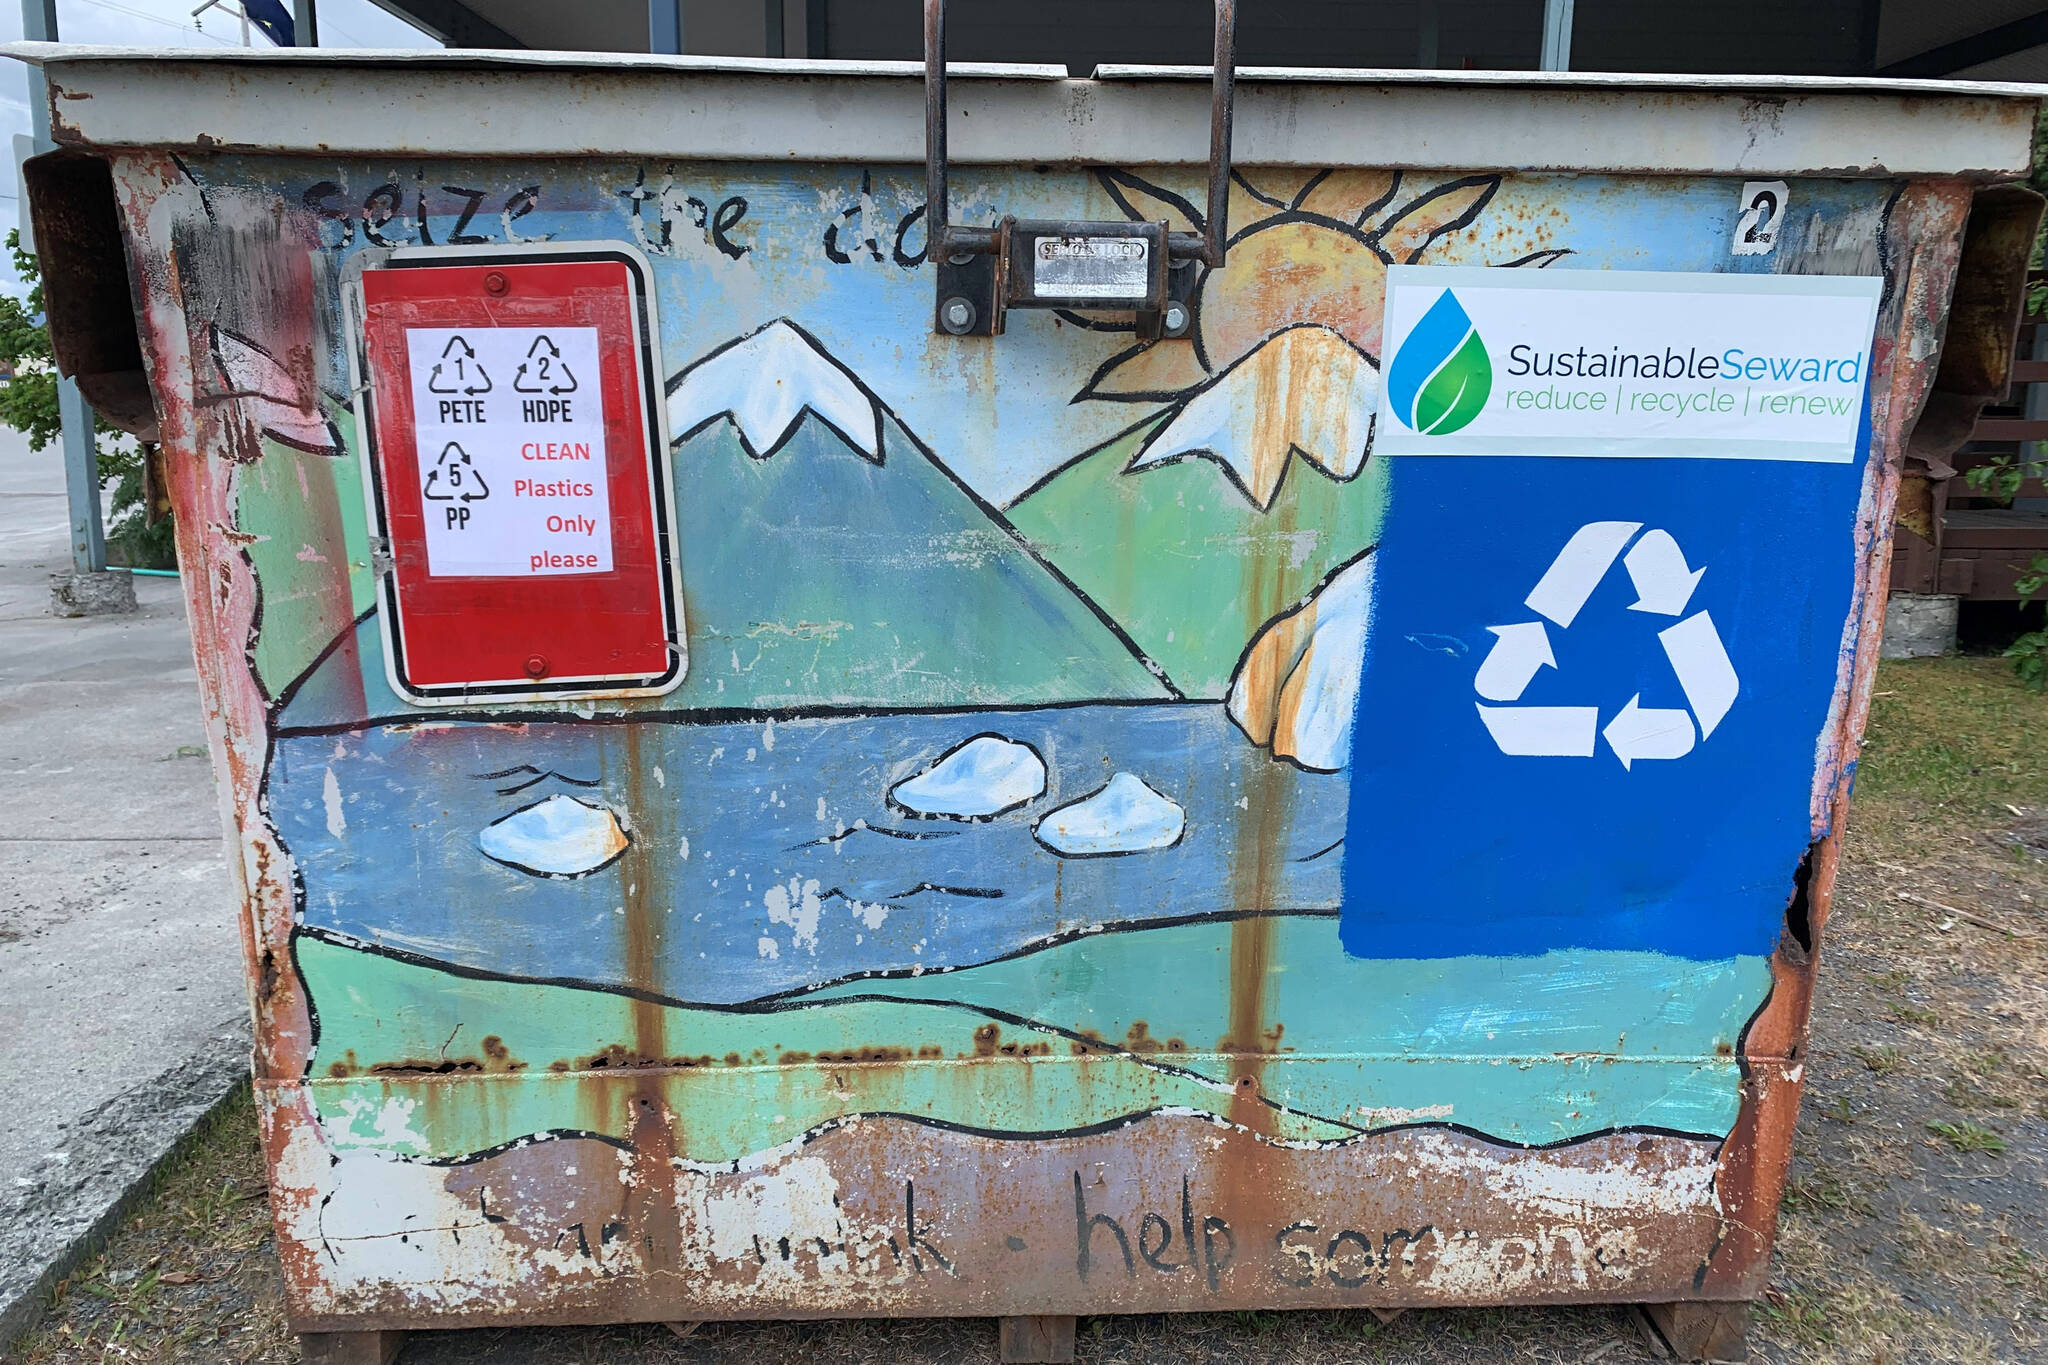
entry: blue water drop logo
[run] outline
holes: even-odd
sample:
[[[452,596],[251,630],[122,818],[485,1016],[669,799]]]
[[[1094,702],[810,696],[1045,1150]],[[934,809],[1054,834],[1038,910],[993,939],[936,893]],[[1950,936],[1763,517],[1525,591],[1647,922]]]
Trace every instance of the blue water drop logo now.
[[[1387,369],[1387,394],[1397,419],[1419,434],[1442,435],[1462,429],[1478,416],[1490,393],[1492,374],[1491,360],[1470,318],[1452,291],[1445,289],[1408,334]]]

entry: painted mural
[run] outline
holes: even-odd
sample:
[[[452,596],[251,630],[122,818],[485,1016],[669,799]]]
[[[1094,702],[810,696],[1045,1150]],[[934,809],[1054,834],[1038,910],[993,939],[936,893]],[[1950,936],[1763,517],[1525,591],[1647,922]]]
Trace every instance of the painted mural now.
[[[1862,464],[1635,468],[1611,461],[1392,459],[1373,454],[1388,266],[1878,273],[1894,185],[1802,183],[1780,257],[1731,256],[1732,185],[1328,170],[1237,175],[1228,266],[1198,282],[1192,340],[1141,343],[1114,317],[1013,313],[1008,336],[974,343],[932,334],[919,180],[900,169],[502,164],[294,167],[220,158],[179,164],[154,202],[178,206],[173,252],[207,253],[195,207],[262,240],[306,305],[297,320],[196,282],[181,301],[207,399],[238,412],[228,538],[255,587],[245,666],[265,713],[261,816],[287,866],[293,928],[273,968],[301,984],[307,1024],[272,1146],[283,1179],[326,1194],[279,1212],[286,1236],[362,1302],[405,1274],[375,1242],[409,1228],[449,1266],[508,1216],[529,1270],[626,1274],[652,1256],[759,1278],[832,1258],[881,1276],[956,1272],[969,1259],[914,1175],[855,1196],[842,1145],[887,1124],[896,1173],[925,1160],[1049,1161],[1047,1208],[1017,1212],[1015,1233],[1061,1266],[1118,1276],[1239,1263],[1329,1286],[1385,1284],[1405,1255],[1386,1235],[1303,1213],[1259,1234],[1172,1172],[1217,1142],[1273,1152],[1260,1198],[1470,1174],[1578,1209],[1561,1223],[1658,1219],[1700,1257],[1726,1232],[1713,1166],[1751,1083],[1745,1032],[1773,992],[1772,952],[1805,855],[1853,589]],[[420,710],[386,686],[337,291],[348,258],[378,246],[630,241],[655,261],[690,668],[663,698]],[[1487,759],[1469,704],[1488,632],[1578,526],[1608,515],[1667,527],[1706,563],[1718,621],[1759,682],[1702,764],[1508,771]],[[1201,225],[1193,183],[1107,169],[956,179],[960,219],[1079,215]],[[1587,1246],[1506,1254],[1471,1228],[1404,1228],[1407,1264],[1490,1266],[1527,1296],[1599,1286]],[[1114,1211],[1082,1188],[1114,1142],[1155,1151],[1184,1208]],[[1657,687],[1620,582],[1587,608],[1609,623],[1573,643]],[[658,1253],[631,1189],[653,1163],[696,1243]],[[1790,511],[1763,540],[1725,510],[1747,499]],[[475,1264],[452,1280],[486,1288],[500,1271]]]

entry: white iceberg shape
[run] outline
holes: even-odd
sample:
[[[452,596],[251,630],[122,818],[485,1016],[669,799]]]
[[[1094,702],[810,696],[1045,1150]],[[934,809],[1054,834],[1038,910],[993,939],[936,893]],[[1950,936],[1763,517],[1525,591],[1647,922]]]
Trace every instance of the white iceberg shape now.
[[[1227,701],[1227,713],[1253,743],[1314,771],[1339,771],[1350,764],[1354,715],[1369,635],[1374,569],[1370,553],[1337,571],[1303,603],[1268,623],[1250,644],[1232,682]]]
[[[733,422],[745,451],[756,460],[770,457],[791,438],[808,412],[823,421],[874,464],[882,464],[882,408],[846,368],[830,356],[814,338],[786,320],[777,320],[728,344],[686,368],[670,380],[667,407],[670,434],[683,440],[722,416]]]
[[[1106,786],[1090,796],[1048,813],[1033,830],[1038,841],[1055,852],[1068,857],[1102,856],[1165,848],[1176,844],[1184,833],[1185,819],[1183,808],[1129,772],[1117,772]]]
[[[984,818],[1017,809],[1045,792],[1046,769],[1038,753],[1031,746],[991,734],[977,736],[952,750],[926,770],[894,787],[889,794],[893,803],[916,814],[960,818]]]
[[[493,822],[478,833],[478,846],[487,857],[518,870],[544,876],[568,878],[592,873],[614,861],[627,847],[630,841],[611,810],[562,795],[554,795]]]
[[[1184,403],[1168,422],[1150,437],[1125,471],[1136,472],[1190,456],[1204,456],[1221,464],[1257,508],[1267,509],[1279,488],[1292,453],[1296,451],[1338,480],[1348,480],[1360,471],[1369,446],[1380,375],[1372,361],[1337,331],[1319,324],[1301,324],[1272,335]]]

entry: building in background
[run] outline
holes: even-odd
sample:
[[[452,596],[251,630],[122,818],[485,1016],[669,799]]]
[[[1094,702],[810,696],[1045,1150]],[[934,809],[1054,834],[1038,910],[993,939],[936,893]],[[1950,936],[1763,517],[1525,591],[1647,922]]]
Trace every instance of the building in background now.
[[[1542,66],[1547,9],[1565,21],[1572,70],[1771,74],[1957,76],[2005,80],[2048,80],[2048,11],[2036,0],[1793,0],[1735,0],[1719,5],[1651,5],[1629,0],[1409,0],[1363,5],[1347,0],[1269,0],[1240,10],[1240,61],[1246,65],[1534,70]],[[910,0],[623,0],[604,5],[563,5],[551,0],[376,0],[453,47],[501,47],[622,52],[679,51],[704,55],[914,59],[921,55],[920,6]],[[1104,62],[1205,63],[1209,54],[1208,6],[1200,0],[1043,0],[1030,6],[958,4],[948,18],[951,55],[961,61],[1060,62],[1079,75]]]

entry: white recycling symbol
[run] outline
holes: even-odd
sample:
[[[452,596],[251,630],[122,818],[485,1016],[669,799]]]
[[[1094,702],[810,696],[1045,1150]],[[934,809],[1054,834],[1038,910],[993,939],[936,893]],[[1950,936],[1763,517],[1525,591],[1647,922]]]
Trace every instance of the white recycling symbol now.
[[[1479,715],[1502,753],[1517,756],[1592,757],[1601,737],[1627,770],[1638,760],[1672,760],[1684,757],[1719,726],[1736,699],[1740,682],[1707,610],[1685,614],[1704,569],[1689,569],[1682,550],[1670,533],[1655,528],[1637,537],[1643,523],[1609,521],[1586,524],[1573,534],[1524,601],[1541,619],[1487,627],[1497,637],[1475,677]],[[1601,728],[1599,707],[1515,705],[1541,668],[1556,666],[1545,621],[1568,629],[1619,556],[1638,596],[1628,609],[1682,619],[1657,634],[1690,708],[1643,708],[1638,692]]]

